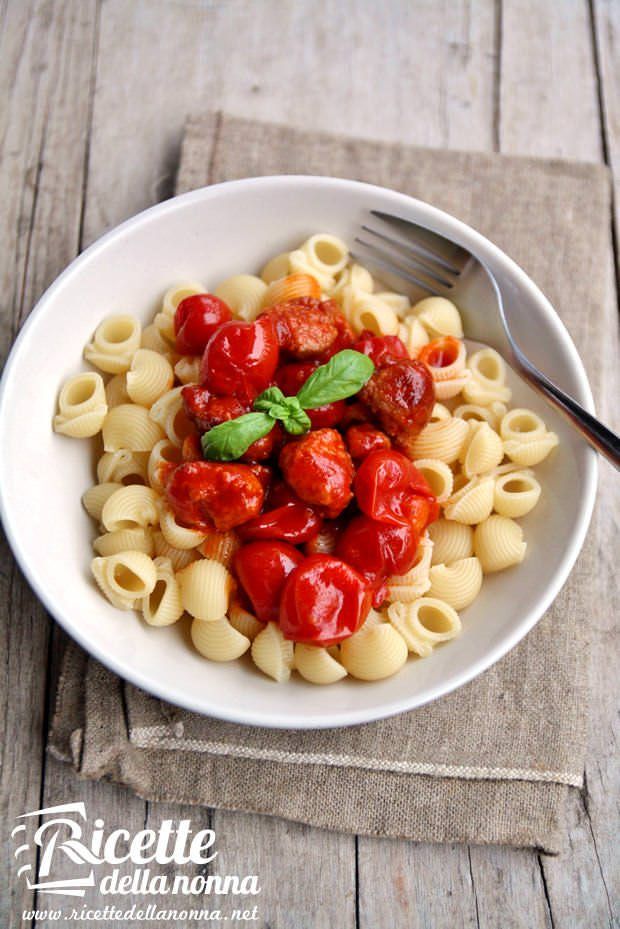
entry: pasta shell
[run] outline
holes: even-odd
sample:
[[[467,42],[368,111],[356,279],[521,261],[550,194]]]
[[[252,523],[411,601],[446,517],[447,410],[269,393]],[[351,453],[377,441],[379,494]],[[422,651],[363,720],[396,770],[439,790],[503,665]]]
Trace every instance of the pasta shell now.
[[[324,272],[310,262],[306,253],[301,248],[288,253],[289,274],[300,273],[307,274],[313,277],[318,283],[320,291],[328,291],[333,285],[335,276],[331,273]]]
[[[392,625],[386,623],[363,629],[341,642],[340,655],[342,663],[351,676],[359,680],[372,681],[384,679],[398,672],[407,661],[408,649],[404,639]]]
[[[94,558],[91,563],[92,573],[99,587],[111,603],[119,609],[131,609],[140,600],[151,593],[156,583],[156,568],[151,558],[144,553],[136,551],[125,551],[110,556]]]
[[[206,293],[207,289],[199,282],[195,281],[186,281],[173,286],[165,292],[162,301],[161,312],[173,320],[177,308],[180,302],[188,297]]]
[[[312,236],[301,245],[301,251],[305,254],[310,266],[322,274],[334,276],[343,270],[348,260],[349,254],[347,245],[343,240],[331,234],[320,233]]]
[[[414,465],[423,475],[430,487],[432,492],[439,503],[443,503],[449,498],[453,491],[454,477],[450,467],[444,462],[437,459],[418,459],[414,461]]]
[[[454,561],[451,565],[439,564],[431,567],[429,597],[438,599],[443,601],[458,611],[470,605],[478,595],[482,586],[483,576],[481,565],[477,557],[470,557]]]
[[[121,449],[149,452],[155,444],[163,437],[161,429],[150,417],[147,409],[136,404],[122,404],[109,411],[103,422],[104,451],[109,452],[117,451]]]
[[[156,583],[151,593],[143,598],[140,605],[145,622],[152,626],[160,627],[174,624],[183,614],[183,605],[179,585],[176,579],[171,561],[167,558],[159,557],[153,560],[156,568]]]
[[[355,263],[349,267],[345,267],[338,276],[336,282],[329,290],[329,296],[333,299],[340,303],[342,299],[343,291],[345,287],[350,286],[355,289],[368,292],[372,292],[374,288],[374,282],[371,273],[361,265]]]
[[[467,404],[483,406],[491,406],[498,402],[506,404],[511,400],[512,393],[509,387],[505,385],[498,385],[494,387],[488,387],[471,377],[464,386],[462,390],[462,395]]]
[[[101,535],[94,540],[93,547],[98,554],[102,556],[114,555],[127,550],[142,552],[152,557],[154,553],[154,543],[151,531],[142,527],[138,528],[119,530]]]
[[[129,369],[133,355],[140,345],[141,337],[141,325],[138,319],[128,314],[118,314],[104,319],[98,327],[91,343],[86,346],[84,353],[85,359],[107,373],[117,374],[124,372]]]
[[[438,382],[455,378],[464,374],[466,367],[466,349],[463,342],[459,342],[457,357],[451,364],[443,366],[428,365],[437,389]],[[467,372],[467,379],[471,376],[471,372]]]
[[[164,491],[164,481],[170,471],[170,466],[175,466],[181,463],[182,457],[180,448],[172,443],[169,439],[165,438],[157,442],[153,447],[149,455],[147,465],[147,479],[151,487],[161,493]]]
[[[318,281],[311,274],[303,273],[294,273],[272,283],[265,290],[262,301],[263,308],[270,307],[302,297],[311,297],[320,300],[321,288]]]
[[[387,597],[390,602],[400,601],[405,602],[410,602],[417,599],[429,589],[430,585],[429,573],[432,559],[433,543],[428,537],[423,537],[419,544],[414,565],[406,574],[393,576],[388,580]]]
[[[547,433],[547,428],[540,416],[531,410],[524,408],[514,408],[505,413],[501,421],[499,430],[501,438],[506,441],[513,440],[520,442],[527,442],[543,438]]]
[[[141,348],[151,350],[159,353],[169,358],[173,346],[174,338],[173,325],[168,321],[166,326],[166,330],[170,335],[170,339],[166,339],[161,330],[155,323],[151,323],[143,329],[141,339]]]
[[[107,404],[102,404],[97,408],[89,412],[68,418],[62,414],[57,414],[54,418],[54,431],[61,434],[74,438],[88,438],[92,437],[101,431],[106,418],[107,410]]]
[[[388,306],[392,308],[397,315],[401,318],[411,309],[411,305],[409,299],[403,294],[390,291],[385,291],[381,292],[377,292],[376,297]]]
[[[452,415],[448,407],[440,403],[435,403],[432,410],[431,415],[429,422],[433,423],[442,420],[449,419]]]
[[[260,276],[265,283],[269,284],[288,275],[290,271],[289,258],[289,253],[285,252],[280,254],[269,260],[260,272]]]
[[[200,372],[202,360],[200,356],[182,356],[176,363],[174,367],[174,373],[176,377],[182,385],[197,384],[200,379]]]
[[[487,422],[492,428],[497,429],[502,417],[506,411],[505,405],[500,403],[493,403],[487,407],[475,404],[462,404],[455,408],[452,415],[456,417],[461,418],[468,422]]]
[[[251,645],[250,639],[238,632],[225,617],[213,621],[206,622],[199,619],[194,619],[191,626],[191,637],[196,650],[205,657],[213,661],[225,662],[237,659],[247,651]]]
[[[256,637],[252,643],[251,650],[251,656],[256,666],[264,673],[278,682],[282,683],[289,680],[294,663],[294,645],[292,641],[285,639],[278,625],[273,622],[268,622],[265,627]]]
[[[155,553],[158,557],[164,557],[169,559],[174,567],[175,571],[179,571],[200,558],[196,549],[182,550],[176,548],[168,544],[160,531],[153,532],[153,538]]]
[[[107,500],[103,506],[101,520],[106,530],[110,532],[127,529],[144,528],[159,523],[160,499],[156,492],[151,488],[136,484],[122,487],[114,492]]]
[[[103,380],[100,375],[94,372],[85,372],[70,378],[65,382],[60,392],[58,403],[59,412],[54,419],[54,428],[56,432],[78,438],[87,438],[96,435],[101,429],[107,410],[107,402]]]
[[[529,441],[510,440],[504,441],[503,446],[505,454],[517,465],[525,467],[531,467],[541,463],[559,443],[558,435],[552,432],[548,432],[543,437]]]
[[[214,530],[207,533],[199,548],[200,553],[205,557],[219,562],[229,569],[231,566],[236,552],[239,548],[241,543],[237,535],[234,531],[229,531],[221,532]]]
[[[160,529],[167,543],[173,547],[182,550],[195,548],[204,541],[206,534],[194,529],[181,526],[176,520],[174,513],[170,509],[164,508],[161,513],[160,520]]]
[[[116,490],[122,489],[123,484],[115,482],[107,482],[105,483],[97,484],[86,490],[82,496],[82,503],[88,514],[99,523],[101,521],[103,506]]]
[[[522,527],[511,519],[498,515],[492,515],[477,526],[474,532],[474,551],[480,562],[485,573],[500,571],[522,562],[525,555],[527,546],[523,539]]]
[[[109,409],[124,403],[129,403],[130,399],[127,392],[126,381],[126,373],[121,373],[113,376],[106,385],[105,390],[106,398]]]
[[[194,431],[194,427],[188,419],[185,412],[181,392],[184,386],[180,386],[166,392],[153,404],[148,414],[151,420],[161,428],[172,443],[180,447],[185,437]],[[157,438],[162,438],[161,431]]]
[[[247,274],[239,274],[224,280],[213,292],[228,305],[236,317],[249,321],[254,320],[260,311],[268,288],[264,281],[259,277]]]
[[[432,560],[433,565],[442,563],[449,565],[455,561],[469,558],[473,553],[473,530],[471,526],[445,519],[440,519],[430,525],[428,531],[429,537],[433,541]]]
[[[447,519],[471,525],[481,522],[489,516],[493,509],[495,480],[491,477],[473,478],[450,498],[444,507],[444,514]]]
[[[228,616],[229,621],[235,629],[251,641],[265,628],[265,624],[257,619],[254,615],[245,610],[237,601],[233,600],[229,605]]]
[[[462,373],[454,376],[449,379],[443,379],[435,381],[435,395],[438,401],[450,399],[456,396],[462,391],[469,381],[471,376],[470,371],[463,371]]]
[[[163,394],[172,388],[174,380],[174,372],[168,360],[161,354],[151,350],[142,348],[137,350],[132,359],[131,366],[126,375],[127,392],[134,403],[149,407]]]
[[[145,483],[147,479],[147,472],[148,454],[144,452],[133,452],[127,449],[120,449],[114,452],[105,452],[100,458],[97,464],[97,477],[100,483],[106,482],[131,483]]]
[[[295,644],[294,656],[295,668],[304,679],[312,683],[321,685],[334,683],[347,675],[347,671],[340,662],[330,655],[326,648],[300,643]]]
[[[499,465],[503,459],[504,453],[502,439],[489,424],[485,422],[480,423],[472,422],[470,426],[469,438],[460,455],[463,472],[468,478],[490,471]]]
[[[438,459],[448,464],[457,460],[469,433],[468,425],[463,420],[451,417],[451,418],[428,423],[410,444],[409,452],[414,459]]]
[[[413,308],[416,317],[433,339],[442,336],[451,336],[461,339],[463,338],[463,327],[459,311],[453,302],[443,297],[428,297],[418,302]]]
[[[511,518],[522,517],[532,510],[537,504],[541,494],[541,486],[534,476],[528,471],[514,471],[499,476],[496,480],[494,496],[494,510],[500,515]]]
[[[428,333],[419,320],[413,315],[408,315],[399,326],[398,334],[401,340],[405,345],[411,358],[416,358],[422,347],[430,341]]]
[[[206,621],[214,621],[221,618],[228,612],[229,596],[232,586],[232,577],[223,565],[218,562],[208,559],[199,559],[177,573],[177,579],[180,585],[184,609],[194,617]]]
[[[394,603],[387,609],[390,622],[403,638],[409,651],[413,652],[421,657],[428,657],[437,644],[452,639],[461,632],[461,621],[455,610],[448,604],[435,598],[423,597],[412,603]]]
[[[478,384],[491,391],[505,385],[507,372],[505,361],[499,353],[490,347],[486,347],[471,354],[467,362],[468,367],[472,373],[473,377]]]
[[[353,293],[345,308],[348,319],[355,332],[359,333],[364,330],[368,330],[377,335],[397,335],[400,328],[400,321],[394,309],[376,294],[372,294],[362,291]]]

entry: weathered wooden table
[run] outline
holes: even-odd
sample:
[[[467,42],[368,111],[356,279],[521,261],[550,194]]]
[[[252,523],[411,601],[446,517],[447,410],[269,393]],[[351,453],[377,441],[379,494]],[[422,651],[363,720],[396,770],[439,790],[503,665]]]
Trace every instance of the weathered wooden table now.
[[[0,288],[2,307],[1,351],[5,351],[38,296],[78,251],[124,218],[170,194],[185,115],[215,108],[290,124],[417,144],[608,162],[615,174],[616,210],[609,229],[618,229],[620,193],[620,0],[296,0],[0,0],[1,169]],[[333,834],[264,817],[150,804],[113,785],[83,783],[45,752],[58,631],[32,596],[4,546],[1,572],[3,765],[0,788],[2,821],[7,840],[15,816],[37,806],[82,799],[109,823],[135,830],[167,818],[191,817],[197,829],[210,823],[217,831],[221,873],[259,873],[263,889],[257,925],[288,928],[465,927],[588,929],[620,925],[616,808],[619,794],[616,768],[618,673],[613,651],[613,621],[618,612],[611,469],[604,465],[596,532],[600,574],[592,580],[592,610],[584,619],[592,630],[595,666],[590,745],[584,790],[570,801],[570,847],[559,859],[502,847],[434,846]],[[591,362],[602,364],[604,391],[596,398],[601,415],[610,420],[617,355],[614,346],[618,262],[610,244],[607,303],[603,316],[609,326],[608,356]],[[1,926],[22,926],[22,911],[50,904],[33,896],[11,865],[5,873],[0,912]],[[41,929],[53,923],[36,917],[29,921]]]

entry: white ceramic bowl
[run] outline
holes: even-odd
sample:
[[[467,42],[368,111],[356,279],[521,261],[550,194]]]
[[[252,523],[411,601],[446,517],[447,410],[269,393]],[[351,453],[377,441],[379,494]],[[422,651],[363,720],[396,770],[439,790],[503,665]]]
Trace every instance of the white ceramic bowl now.
[[[135,614],[116,611],[97,591],[89,572],[94,527],[80,504],[80,494],[93,483],[93,444],[56,435],[51,427],[59,386],[66,377],[84,368],[81,351],[102,317],[126,310],[150,321],[163,292],[176,281],[201,279],[208,288],[230,274],[257,270],[269,257],[291,248],[316,231],[330,231],[351,242],[370,208],[393,212],[451,237],[486,260],[501,286],[513,290],[528,321],[523,348],[544,363],[545,372],[587,408],[593,409],[590,387],[577,352],[551,305],[523,271],[493,244],[456,219],[424,203],[388,190],[351,181],[317,177],[267,177],[230,182],[192,192],[148,209],[104,236],[71,264],[43,296],[20,333],[4,372],[0,400],[0,479],[2,519],[14,552],[34,591],[71,636],[105,665],[144,690],[191,710],[242,723],[271,727],[316,728],[360,723],[407,710],[440,697],[475,677],[504,655],[530,630],[559,592],[580,550],[591,514],[596,486],[596,457],[574,432],[525,385],[514,383],[514,405],[532,405],[560,436],[561,445],[539,469],[544,490],[541,503],[523,522],[529,553],[519,568],[486,578],[481,595],[463,615],[463,634],[423,660],[411,660],[396,677],[370,684],[349,679],[322,689],[296,677],[280,686],[253,669],[249,659],[223,664],[208,662],[191,649],[185,624],[163,629],[149,628]]]

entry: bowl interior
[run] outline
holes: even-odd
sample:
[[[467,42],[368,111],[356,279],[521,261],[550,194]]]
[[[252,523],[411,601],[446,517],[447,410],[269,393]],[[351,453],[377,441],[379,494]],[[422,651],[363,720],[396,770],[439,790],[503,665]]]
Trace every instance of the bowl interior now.
[[[422,704],[465,682],[504,654],[533,625],[559,590],[581,546],[591,511],[596,469],[592,454],[557,414],[515,377],[513,405],[531,405],[560,436],[561,446],[539,470],[544,494],[537,509],[522,521],[529,553],[521,567],[485,579],[482,595],[463,614],[464,634],[423,660],[411,660],[398,676],[373,685],[347,680],[323,689],[297,678],[281,687],[254,670],[249,659],[218,665],[201,658],[190,646],[186,623],[163,629],[149,628],[135,614],[116,611],[99,595],[90,576],[91,542],[96,530],[80,505],[80,494],[94,482],[94,441],[81,442],[53,434],[51,427],[59,387],[66,377],[84,368],[82,349],[103,317],[116,312],[133,312],[145,323],[151,320],[164,291],[176,281],[199,280],[209,289],[231,273],[256,272],[269,257],[297,245],[315,231],[330,231],[350,242],[370,208],[391,211],[448,234],[477,251],[518,297],[529,324],[520,335],[524,349],[539,358],[544,355],[546,372],[583,404],[592,404],[588,384],[572,343],[547,302],[527,277],[493,245],[452,218],[403,195],[357,183],[316,178],[267,178],[228,183],[188,194],[142,213],[100,240],[70,266],[43,297],[16,344],[5,373],[0,410],[2,437],[0,480],[4,524],[22,568],[41,599],[72,636],[109,667],[144,689],[185,707],[222,718],[264,726],[311,727],[341,725],[373,719]]]

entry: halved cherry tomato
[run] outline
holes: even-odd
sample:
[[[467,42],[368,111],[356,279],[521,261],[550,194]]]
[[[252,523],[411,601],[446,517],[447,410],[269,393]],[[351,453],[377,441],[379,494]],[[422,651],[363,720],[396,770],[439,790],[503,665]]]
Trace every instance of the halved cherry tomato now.
[[[275,376],[276,383],[286,396],[294,396],[318,366],[318,362],[301,362],[287,364],[279,368]],[[344,401],[340,400],[314,409],[307,410],[313,429],[319,429],[333,426],[340,422],[345,412],[346,406]]]
[[[264,490],[258,478],[247,465],[200,461],[193,461],[177,466],[168,480],[166,487],[166,496],[169,504],[180,522],[186,526],[209,531],[214,527],[221,532],[230,529],[254,517],[260,512],[264,499]]]
[[[261,391],[267,388],[272,380],[278,365],[279,350],[276,334],[270,317],[265,315],[250,323],[233,321],[224,324],[210,338],[205,349],[201,365],[201,383],[216,394],[235,397],[250,404]]]
[[[372,582],[377,583],[394,574],[405,574],[414,564],[420,536],[410,525],[390,525],[376,521],[365,515],[361,515],[352,520],[339,538],[335,553]]]
[[[380,367],[391,364],[400,359],[406,359],[410,357],[406,347],[400,338],[396,336],[377,336],[369,330],[362,330],[357,342],[353,345],[353,349],[370,357],[376,367]]]
[[[322,523],[321,517],[310,507],[301,503],[292,502],[263,513],[240,526],[237,531],[241,539],[245,540],[264,539],[280,539],[296,545],[307,541],[316,535]]]
[[[278,541],[255,541],[241,547],[237,552],[234,559],[234,568],[240,584],[250,600],[258,619],[264,622],[278,621],[281,594],[287,577],[304,559],[303,555],[291,545]]]
[[[432,368],[442,368],[450,366],[457,360],[461,347],[461,343],[457,338],[450,336],[447,336],[435,339],[423,346],[418,355],[418,359]]]
[[[176,350],[181,354],[201,355],[208,341],[217,328],[232,319],[232,313],[227,304],[217,297],[208,293],[189,296],[181,301],[177,307],[174,319],[174,327],[176,339]]]
[[[429,500],[434,500],[431,488],[422,474],[405,455],[397,451],[384,449],[371,452],[360,464],[354,482],[354,490],[359,508],[368,516],[383,523],[394,525],[407,525],[415,522],[414,528],[422,532],[429,514]]]
[[[388,449],[392,446],[389,438],[386,434],[369,423],[359,423],[349,426],[345,435],[346,445],[353,460],[359,460],[364,458],[372,452],[383,449]]]
[[[367,616],[371,605],[371,591],[367,582],[356,570],[340,559],[332,556],[319,554],[308,557],[289,576],[284,586],[281,599],[279,617],[280,628],[285,638],[295,641],[327,647],[335,644],[355,633]]]

